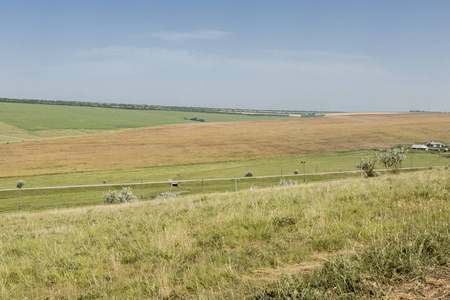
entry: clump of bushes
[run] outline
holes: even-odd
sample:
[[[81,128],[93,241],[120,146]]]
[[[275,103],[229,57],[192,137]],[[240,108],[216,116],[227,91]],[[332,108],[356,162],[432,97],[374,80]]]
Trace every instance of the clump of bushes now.
[[[189,120],[201,122],[205,122],[206,121],[202,118],[199,118],[197,116],[189,118]],[[186,116],[185,119],[186,120],[187,120]]]
[[[401,167],[402,169],[402,164],[406,157],[404,154],[403,148],[399,149],[389,149],[383,154],[379,155],[379,157],[378,157],[380,161],[385,167],[388,171],[390,173],[396,174],[400,173]]]
[[[278,184],[278,186],[291,186],[298,185],[297,181],[294,181],[290,179],[289,180],[281,179],[280,180]]]
[[[376,177],[378,173],[374,172],[374,168],[378,160],[378,157],[372,157],[368,156],[370,157],[361,158],[357,163],[355,167],[364,171],[367,178],[368,177]]]
[[[103,194],[103,199],[104,203],[109,204],[114,204],[130,202],[134,202],[138,200],[138,198],[132,193],[132,189],[129,187],[124,187],[120,192],[116,190],[109,191]]]
[[[179,195],[175,192],[164,192],[160,194],[156,197],[156,199],[161,200],[174,198],[178,196]]]
[[[251,171],[247,171],[245,175],[245,177],[252,177],[253,176],[253,172]]]

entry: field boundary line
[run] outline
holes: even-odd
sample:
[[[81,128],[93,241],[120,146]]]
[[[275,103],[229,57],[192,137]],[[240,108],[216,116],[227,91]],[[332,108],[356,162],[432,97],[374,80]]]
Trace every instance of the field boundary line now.
[[[294,177],[298,177],[320,175],[339,174],[360,173],[362,170],[343,171],[323,172],[314,173],[298,174],[292,174],[284,175],[280,174],[276,175],[254,176],[248,177],[239,177],[217,178],[192,179],[180,180],[153,181],[146,182],[128,183],[99,184],[85,185],[62,186],[44,187],[21,188],[21,190],[35,190],[58,189],[83,188],[96,187],[103,187],[126,186],[148,185],[155,184],[165,184],[189,182],[216,181],[238,180],[247,179],[271,178]],[[431,169],[428,167],[416,167],[412,168],[403,168],[400,170],[410,170]],[[0,192],[15,191],[18,189],[14,188],[12,189],[0,189]],[[377,169],[376,171],[387,171],[387,169]],[[445,166],[433,166],[433,168],[441,168]]]

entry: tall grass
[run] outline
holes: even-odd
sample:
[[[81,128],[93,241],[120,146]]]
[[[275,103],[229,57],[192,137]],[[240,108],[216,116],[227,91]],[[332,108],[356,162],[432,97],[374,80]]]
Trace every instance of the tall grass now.
[[[388,176],[372,179],[357,179],[233,193],[202,195],[129,204],[46,212],[2,215],[0,226],[0,298],[76,298],[83,299],[106,298],[205,298],[282,297],[305,285],[315,294],[315,286],[324,286],[318,293],[348,297],[370,293],[371,289],[363,286],[364,281],[380,284],[399,279],[410,270],[426,270],[426,266],[445,263],[448,256],[450,181],[449,170],[432,170],[425,172]],[[314,261],[318,255],[332,261],[333,254],[354,253],[325,264],[323,273],[339,275],[349,265],[351,271],[342,278],[314,273],[309,281],[294,279],[296,266]],[[273,286],[273,274],[287,273],[277,288]],[[371,271],[364,275],[366,269]]]

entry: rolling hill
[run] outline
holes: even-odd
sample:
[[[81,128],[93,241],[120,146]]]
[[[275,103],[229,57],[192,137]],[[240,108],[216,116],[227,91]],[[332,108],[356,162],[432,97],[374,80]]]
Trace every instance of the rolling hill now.
[[[239,122],[180,124],[129,130],[96,135],[0,145],[0,162],[3,167],[0,171],[0,177],[11,176],[128,169],[170,165],[180,165],[280,157],[287,157],[328,152],[389,147],[400,144],[410,144],[435,140],[447,142],[450,138],[450,114],[382,114],[370,115],[362,114],[329,118],[283,119]]]

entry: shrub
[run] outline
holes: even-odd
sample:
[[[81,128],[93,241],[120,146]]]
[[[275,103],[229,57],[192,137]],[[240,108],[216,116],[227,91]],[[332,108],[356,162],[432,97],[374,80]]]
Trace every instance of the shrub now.
[[[374,168],[378,160],[378,157],[372,157],[368,156],[370,157],[361,158],[357,163],[355,167],[364,171],[366,175],[366,177],[376,177],[377,175],[378,174],[374,172]]]
[[[397,174],[399,173],[402,166],[402,162],[404,161],[406,157],[407,156],[403,154],[403,148],[401,149],[387,149],[385,153],[378,156],[377,156],[382,164],[383,164],[388,171],[390,173]]]
[[[177,197],[179,195],[175,192],[164,192],[160,194],[156,197],[156,199],[161,200],[165,199],[169,199]]]
[[[111,190],[106,193],[103,194],[103,199],[104,203],[110,204],[114,204],[137,201],[137,197],[133,195],[132,191],[130,187],[125,187],[119,192],[116,190]]]
[[[299,174],[299,170],[297,168],[295,171],[294,169],[294,174]]]
[[[25,184],[25,182],[21,180],[19,180],[17,184],[17,188],[19,188],[19,189],[23,187]]]
[[[203,122],[205,122],[205,120],[201,118],[199,118],[196,116],[191,118],[188,120]]]
[[[281,179],[278,184],[278,186],[291,186],[298,185],[297,181],[292,181],[290,178],[289,180]]]
[[[253,172],[251,171],[247,171],[245,175],[245,177],[252,177],[253,176]]]

